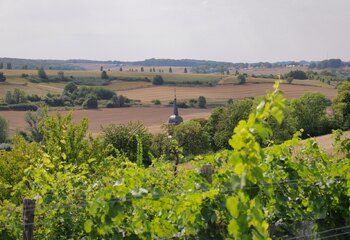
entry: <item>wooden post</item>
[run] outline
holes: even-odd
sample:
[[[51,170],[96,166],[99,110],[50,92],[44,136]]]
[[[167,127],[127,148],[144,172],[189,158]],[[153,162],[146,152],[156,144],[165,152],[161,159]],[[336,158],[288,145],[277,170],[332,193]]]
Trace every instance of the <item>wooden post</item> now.
[[[211,185],[212,181],[212,165],[208,164],[207,165],[203,165],[201,171],[204,176]]]
[[[33,240],[34,238],[34,220],[35,204],[36,200],[34,199],[23,199],[23,224],[24,228],[23,233],[23,240]]]

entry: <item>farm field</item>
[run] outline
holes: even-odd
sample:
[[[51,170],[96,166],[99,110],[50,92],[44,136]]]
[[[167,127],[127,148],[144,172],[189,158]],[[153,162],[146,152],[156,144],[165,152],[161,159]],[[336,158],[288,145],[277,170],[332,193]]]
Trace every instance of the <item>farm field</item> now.
[[[272,89],[272,83],[262,83],[260,84],[230,85],[218,85],[214,87],[176,87],[177,98],[182,100],[186,99],[197,98],[202,95],[206,97],[207,101],[219,101],[231,99],[239,99],[247,97],[254,97],[264,95],[266,91]],[[145,89],[139,89],[120,91],[118,93],[128,97],[128,98],[140,100],[143,102],[150,102],[155,99],[158,99],[162,101],[167,101],[172,100],[173,97],[174,87],[168,86],[160,86],[158,87],[152,87]],[[307,92],[319,92],[324,94],[327,98],[332,99],[336,96],[336,90],[332,88],[325,88],[321,87],[291,84],[283,84],[279,86],[283,92],[285,97],[289,99],[299,97]]]
[[[122,124],[131,121],[140,121],[153,133],[161,132],[161,124],[167,122],[169,117],[172,113],[172,108],[168,107],[132,107],[130,108],[122,108],[91,110],[76,110],[73,114],[73,120],[77,122],[82,118],[85,117],[89,119],[89,130],[93,135],[97,135],[100,131],[101,127],[105,127],[111,124]],[[0,111],[0,116],[4,117],[9,123],[10,130],[13,132],[17,129],[23,129],[26,127],[25,116],[25,112],[19,111]],[[188,120],[198,118],[208,118],[211,112],[211,109],[179,109],[179,112],[185,121]],[[69,111],[60,111],[61,114],[67,114]],[[51,111],[50,114],[55,114],[55,111]]]

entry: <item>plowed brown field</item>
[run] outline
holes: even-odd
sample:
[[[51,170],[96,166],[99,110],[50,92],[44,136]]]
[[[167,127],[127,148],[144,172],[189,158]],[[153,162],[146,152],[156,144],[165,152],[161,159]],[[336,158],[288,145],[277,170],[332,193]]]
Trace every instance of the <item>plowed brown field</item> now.
[[[76,110],[73,114],[73,119],[76,123],[78,121],[83,117],[89,118],[89,129],[91,133],[96,134],[100,132],[101,128],[113,123],[117,124],[120,123],[126,123],[130,121],[140,121],[153,133],[161,132],[161,124],[167,121],[172,112],[172,108],[158,107],[144,107],[142,108],[133,107],[129,108],[104,109],[94,110]],[[4,111],[0,112],[0,116],[4,117],[9,121],[10,130],[23,129],[26,127],[25,119],[25,112],[17,111]],[[196,118],[207,118],[210,114],[212,109],[179,109],[180,114],[184,119],[185,121]],[[60,111],[61,114],[67,114],[67,111]],[[55,114],[55,112],[50,112],[50,114]]]
[[[216,101],[228,100],[229,99],[239,99],[247,97],[254,97],[264,95],[267,90],[273,90],[271,83],[263,83],[259,84],[231,85],[218,85],[214,87],[176,87],[177,99],[195,99],[201,96],[205,96],[207,100]],[[160,86],[156,87],[150,87],[148,88],[119,91],[118,93],[128,97],[128,98],[140,100],[143,102],[150,102],[155,99],[158,99],[162,101],[167,101],[172,100],[173,97],[174,87],[166,86]],[[333,99],[336,95],[336,90],[331,88],[326,88],[314,86],[287,84],[281,84],[280,89],[284,92],[284,96],[289,99],[299,97],[307,92],[319,92],[324,94],[328,98]]]

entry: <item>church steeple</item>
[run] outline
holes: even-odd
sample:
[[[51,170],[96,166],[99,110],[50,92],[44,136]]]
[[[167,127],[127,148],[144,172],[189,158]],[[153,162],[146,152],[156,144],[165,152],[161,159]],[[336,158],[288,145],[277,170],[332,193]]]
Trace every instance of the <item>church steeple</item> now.
[[[183,120],[181,116],[179,115],[178,110],[176,98],[176,89],[174,89],[174,93],[173,110],[173,116],[172,114],[169,118],[169,124],[172,124],[177,125],[183,122]]]
[[[174,94],[173,109],[173,115],[180,115],[178,113],[178,109],[176,99],[176,89],[174,89]]]

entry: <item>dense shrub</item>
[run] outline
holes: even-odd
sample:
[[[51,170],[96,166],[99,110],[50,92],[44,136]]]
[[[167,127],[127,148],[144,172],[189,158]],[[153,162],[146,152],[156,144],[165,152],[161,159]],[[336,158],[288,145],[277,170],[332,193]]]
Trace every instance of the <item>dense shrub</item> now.
[[[101,79],[106,79],[104,80],[109,79],[109,77],[106,71],[104,69],[101,74]]]
[[[183,148],[185,155],[196,155],[205,153],[210,151],[210,144],[209,135],[201,125],[198,121],[190,120],[174,127],[173,132],[173,136],[178,142],[179,146]]]
[[[308,79],[307,75],[304,71],[298,70],[293,70],[295,71],[291,71],[287,74],[286,78],[290,77],[294,79],[298,79],[303,80]]]
[[[152,84],[155,85],[162,85],[164,82],[163,77],[161,75],[157,75],[153,77]]]
[[[0,82],[5,82],[6,81],[6,77],[3,72],[0,72]]]
[[[47,80],[48,78],[48,77],[44,69],[43,68],[39,68],[38,71],[38,76],[40,79]]]
[[[238,79],[238,83],[241,84],[245,84],[246,82],[246,77],[244,75],[240,74],[239,74],[237,78]]]
[[[324,126],[327,126],[329,120],[326,113],[327,101],[326,97],[322,94],[318,93],[307,93],[299,98],[291,100],[291,106],[293,109],[293,114],[296,118],[297,122],[297,129],[304,129],[303,137],[314,136],[318,136],[323,134],[330,133],[330,129],[324,129]]]
[[[203,96],[199,96],[198,101],[198,107],[201,108],[205,108],[206,106],[206,98]]]
[[[158,99],[154,99],[156,100],[152,100],[152,103],[155,105],[161,105],[161,101]]]
[[[22,103],[20,104],[11,104],[9,105],[9,109],[15,111],[35,111],[39,108],[34,104],[26,103]]]
[[[142,143],[142,152],[143,162],[148,165],[150,162],[150,157],[148,153],[150,151],[151,143],[151,135],[144,126],[141,122],[128,122],[130,123],[117,125],[113,124],[102,130],[102,135],[103,141],[105,146],[112,145],[122,153],[126,155],[132,162],[136,162],[137,158],[137,145],[138,143],[137,138],[141,139]]]
[[[89,109],[94,109],[98,108],[98,104],[97,97],[94,95],[89,95],[91,96],[87,96],[87,97],[83,104],[83,107]]]
[[[6,141],[8,137],[8,124],[5,118],[4,118],[0,116],[0,143],[2,143]]]

